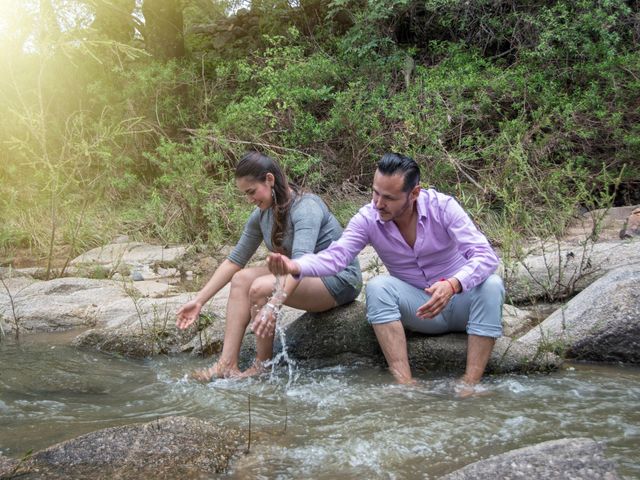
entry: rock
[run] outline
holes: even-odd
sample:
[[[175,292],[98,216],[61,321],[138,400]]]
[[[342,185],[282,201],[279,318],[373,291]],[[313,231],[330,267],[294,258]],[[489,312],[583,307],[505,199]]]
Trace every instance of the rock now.
[[[180,478],[209,478],[226,470],[232,457],[240,452],[246,445],[245,434],[237,429],[221,426],[209,421],[186,417],[167,417],[147,423],[108,428],[87,434],[52,446],[36,453],[19,465],[14,474],[3,478],[27,478],[66,479],[71,478],[120,479],[161,478],[165,479]]]
[[[130,241],[130,239],[128,235],[118,235],[118,236],[114,238],[111,242],[113,244],[120,244],[129,243]]]
[[[11,267],[0,267],[0,278],[4,279],[4,280],[16,278],[25,278],[32,279],[31,275],[27,272],[23,271],[26,269],[18,269]]]
[[[629,216],[620,232],[620,238],[624,239],[627,238],[640,237],[640,208],[635,208]]]
[[[140,264],[147,265],[160,262],[174,262],[184,256],[187,252],[187,247],[183,246],[169,247],[165,247],[157,245],[150,245],[137,242],[130,242],[126,243],[116,243],[96,248],[79,256],[70,262],[73,265],[87,264],[100,265],[114,272],[122,266],[136,266]]]
[[[511,305],[505,304],[503,307],[503,335],[512,338],[517,337],[525,333],[533,327],[537,320],[537,317],[529,311],[521,309]]]
[[[77,278],[60,278],[44,282],[34,282],[22,289],[12,293],[15,312],[22,332],[30,332],[63,330],[81,326],[92,326],[100,324],[117,324],[122,322],[123,309],[110,308],[115,302],[122,301],[123,307],[129,299],[121,286],[112,281]],[[9,324],[13,324],[13,313],[9,296],[0,290],[0,314]],[[131,306],[126,309],[127,313],[132,313]]]
[[[528,256],[520,262],[505,268],[505,283],[508,302],[513,303],[532,301],[540,298],[561,299],[580,291],[613,269],[630,264],[640,264],[640,240],[634,239],[630,241],[615,241],[577,246],[565,243],[553,246],[547,245],[545,254]]]
[[[640,363],[640,296],[637,289],[640,284],[640,265],[636,264],[613,270],[595,282],[550,316],[538,326],[516,341],[523,345],[546,345],[547,349],[566,352],[568,357],[584,360]]]
[[[143,280],[141,281],[137,281],[131,284],[131,287],[137,291],[139,296],[144,297],[157,298],[170,296],[175,294],[176,287],[170,284],[151,280]]]
[[[135,270],[133,272],[132,270],[130,277],[132,281],[137,282],[143,281],[146,279],[145,278],[141,271]]]
[[[592,440],[585,438],[569,438],[540,443],[535,445],[514,450],[473,463],[442,477],[441,480],[474,480],[484,478],[519,479],[540,479],[605,480],[615,480],[620,478],[612,462],[604,458],[602,445]]]
[[[597,225],[598,241],[605,241],[618,240],[620,232],[630,214],[640,206],[639,204],[634,206],[615,207],[607,209],[602,209],[586,212],[571,222],[562,239],[563,241],[577,245],[591,237],[594,230],[594,225]]]
[[[162,314],[172,315],[175,311],[167,312],[167,308],[175,310],[177,305],[191,297],[186,295],[176,297],[170,301],[160,299],[154,300],[142,299],[136,290],[131,290],[129,284],[110,281],[79,278],[61,278],[43,282],[34,282],[12,294],[16,313],[22,332],[31,332],[64,330],[81,326],[96,326],[106,328],[113,328],[139,320],[141,315],[144,319]],[[0,313],[11,325],[13,316],[9,296],[0,290]]]
[[[0,452],[0,479],[10,478],[11,475],[19,464],[19,461],[3,456]]]
[[[366,308],[363,302],[356,302],[321,313],[306,313],[293,322],[286,330],[288,352],[293,358],[306,359],[318,359],[353,354],[375,358],[382,364],[384,360],[372,328],[366,320]],[[463,371],[466,365],[467,334],[451,334],[436,336],[407,333],[407,347],[412,368],[416,370],[456,370]],[[561,363],[560,359],[551,352],[540,352],[536,345],[514,345],[514,340],[508,337],[503,337],[497,341],[488,366],[487,372],[545,371],[557,368]]]
[[[74,345],[95,348],[109,352],[136,357],[141,357],[180,350],[181,346],[199,336],[195,327],[179,332],[175,326],[175,316],[178,308],[192,298],[193,294],[182,294],[167,298],[143,298],[135,286],[146,283],[121,283],[108,280],[95,280],[79,278],[61,278],[45,282],[31,282],[26,287],[12,292],[13,308],[9,295],[0,291],[0,317],[3,321],[2,328],[8,334],[15,331],[14,310],[21,333],[30,333],[67,330],[78,327],[93,327],[74,340]],[[216,317],[216,302],[209,302],[203,312]],[[218,298],[218,304],[225,300]]]
[[[224,323],[221,317],[211,310],[208,303],[202,313],[210,317],[217,335],[208,334],[201,336],[195,324],[184,330],[179,330],[176,326],[176,313],[179,307],[191,299],[192,294],[182,294],[174,297],[157,299],[143,298],[131,298],[112,303],[107,308],[124,312],[119,323],[100,326],[83,332],[74,339],[72,343],[76,347],[90,348],[134,358],[142,358],[162,354],[174,353],[189,350],[183,346],[190,343],[194,344],[202,337],[210,342],[203,347],[204,351],[216,353],[221,349],[224,332]]]
[[[381,261],[372,246],[368,245],[358,254],[358,259],[361,265],[363,281],[365,283],[375,276],[383,274],[389,274],[385,266]],[[363,288],[361,295],[364,300],[364,290]]]
[[[197,332],[190,340],[181,344],[178,350],[183,353],[191,353],[197,355],[206,356],[219,354],[222,350],[224,340],[225,326],[224,319],[218,317],[214,323]],[[247,336],[246,334],[242,344],[244,344]]]
[[[377,356],[381,355],[374,332],[366,320],[366,308],[364,302],[356,301],[350,304],[338,307],[322,313],[306,313],[293,322],[286,330],[286,338],[289,355],[297,358],[306,359],[338,356],[345,353],[352,353],[368,356]]]

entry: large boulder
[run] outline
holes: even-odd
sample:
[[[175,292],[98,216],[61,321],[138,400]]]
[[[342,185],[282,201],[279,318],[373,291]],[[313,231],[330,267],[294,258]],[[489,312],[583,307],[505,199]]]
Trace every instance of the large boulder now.
[[[215,354],[221,350],[224,337],[224,319],[229,289],[228,285],[205,306],[199,322],[184,330],[178,330],[175,325],[176,313],[179,307],[191,299],[196,293],[187,293],[165,297],[158,297],[160,290],[154,282],[131,282],[77,278],[60,278],[48,281],[37,281],[29,277],[20,276],[3,279],[4,284],[0,284],[0,327],[5,334],[16,333],[16,317],[20,334],[88,328],[72,342],[76,346],[93,348],[103,351],[138,358],[160,354],[180,352],[191,352],[199,354]],[[286,306],[282,311],[281,324],[287,325],[304,312]]]
[[[9,293],[3,288],[0,293],[0,325],[6,334],[15,333],[17,323],[20,334],[87,328],[92,328],[82,333],[74,342],[77,346],[93,347],[101,350],[134,357],[143,357],[180,350],[182,345],[189,343],[193,339],[202,339],[198,326],[180,332],[175,326],[175,317],[177,309],[191,298],[194,294],[183,294],[166,298],[147,298],[135,287],[136,283],[78,278],[61,278],[48,281],[34,281],[18,277],[5,280]],[[204,309],[212,320],[209,324],[221,323],[212,307],[218,307],[217,303],[213,302]],[[211,339],[213,351],[221,348],[223,333],[219,333],[219,339]]]
[[[136,283],[70,277],[44,281],[33,281],[17,278],[5,282],[10,290],[0,288],[0,317],[4,319],[6,328],[10,331],[15,329],[15,317],[22,333],[55,331],[81,327],[116,328],[134,323],[143,324],[150,320],[168,322],[175,313],[176,308],[191,298],[194,294],[185,294],[164,298],[146,298],[144,292],[135,288]],[[24,282],[20,286],[15,282]]]
[[[554,299],[562,299],[582,290],[613,269],[630,264],[640,264],[640,239],[595,243],[587,242],[579,245],[564,243],[546,245],[543,253],[528,256],[521,261],[509,266],[505,266],[504,273],[508,301],[514,303],[534,301],[541,298]]]
[[[613,270],[595,282],[551,315],[537,327],[518,339],[516,343],[523,346],[546,345],[548,349],[566,353],[567,357],[585,360],[602,361],[616,361],[634,363],[640,363],[640,296],[637,289],[640,284],[640,263]]]
[[[514,450],[470,464],[441,478],[443,480],[473,480],[485,478],[516,479],[526,480],[530,479],[615,480],[619,478],[613,463],[605,459],[603,453],[603,447],[598,443],[588,438],[570,438],[544,442],[539,444]]]
[[[373,330],[366,320],[366,308],[363,302],[356,302],[321,313],[306,313],[291,324],[286,330],[287,353],[293,358],[308,359],[338,358],[350,354],[370,357],[383,362],[383,357]],[[463,371],[466,365],[467,334],[451,334],[435,336],[407,333],[407,347],[412,368],[416,370],[456,370]],[[545,371],[557,368],[562,361],[552,352],[540,350],[536,345],[518,345],[510,337],[502,337],[497,342],[488,366],[488,372],[537,371]]]
[[[17,288],[10,292],[0,291],[0,315],[5,321],[10,330],[15,328],[15,318],[17,318],[19,327],[22,332],[31,332],[65,330],[76,327],[100,325],[119,325],[123,320],[123,316],[132,314],[134,310],[132,302],[121,285],[110,281],[79,278],[60,278],[49,281],[30,283],[22,288]],[[127,302],[132,305],[129,309]]]
[[[245,434],[239,430],[220,426],[212,422],[188,417],[168,417],[147,423],[108,428],[94,432],[60,443],[38,452],[21,462],[0,459],[0,478],[75,479],[83,478],[104,479],[117,478],[121,480],[147,478],[210,478],[225,471],[231,458],[246,446]]]

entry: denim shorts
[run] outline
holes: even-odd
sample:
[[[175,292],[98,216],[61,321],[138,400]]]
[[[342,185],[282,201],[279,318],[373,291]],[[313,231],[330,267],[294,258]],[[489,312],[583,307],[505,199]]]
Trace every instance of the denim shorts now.
[[[359,294],[362,288],[362,275],[358,259],[356,258],[343,270],[336,275],[325,277],[320,277],[329,292],[335,300],[338,306],[349,303],[355,300]]]
[[[432,319],[421,319],[417,317],[417,309],[431,298],[426,292],[392,276],[385,275],[376,277],[369,281],[366,286],[367,318],[370,323],[379,324],[400,320],[407,330],[429,334],[439,334],[465,331],[469,334],[496,338],[502,336],[502,307],[504,300],[504,287],[501,278],[494,274],[473,289],[454,295],[442,311]]]

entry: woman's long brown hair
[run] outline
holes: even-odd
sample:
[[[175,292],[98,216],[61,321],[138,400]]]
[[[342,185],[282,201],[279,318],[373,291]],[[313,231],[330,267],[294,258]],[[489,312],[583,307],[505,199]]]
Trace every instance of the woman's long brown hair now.
[[[271,234],[271,242],[274,249],[281,250],[292,199],[289,191],[290,187],[296,194],[299,190],[297,186],[289,184],[283,171],[279,165],[271,158],[259,152],[253,151],[244,155],[237,165],[235,171],[235,178],[249,177],[253,180],[264,182],[268,173],[272,174],[275,180],[273,188],[273,212],[274,222]]]

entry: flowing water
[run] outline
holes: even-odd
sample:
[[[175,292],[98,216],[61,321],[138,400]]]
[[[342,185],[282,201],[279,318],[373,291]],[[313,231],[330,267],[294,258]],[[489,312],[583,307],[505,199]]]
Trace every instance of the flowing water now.
[[[546,440],[582,436],[606,442],[606,456],[614,461],[625,478],[640,478],[640,369],[618,366],[573,365],[562,371],[547,375],[513,375],[490,377],[485,383],[483,395],[459,401],[453,394],[453,376],[420,374],[418,386],[397,386],[385,371],[362,360],[326,367],[299,363],[292,378],[286,365],[277,366],[274,375],[242,380],[218,380],[204,386],[186,379],[186,373],[209,364],[212,360],[181,356],[135,361],[65,346],[71,336],[56,334],[24,338],[19,344],[7,339],[0,345],[0,453],[17,458],[27,452],[104,427],[148,421],[169,415],[188,415],[212,420],[227,425],[242,428],[248,427],[247,398],[251,395],[252,451],[237,460],[227,478],[400,479],[435,478],[479,459]]]

